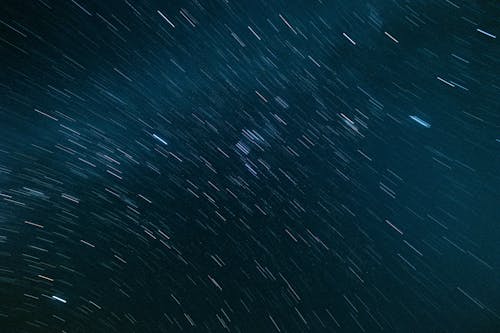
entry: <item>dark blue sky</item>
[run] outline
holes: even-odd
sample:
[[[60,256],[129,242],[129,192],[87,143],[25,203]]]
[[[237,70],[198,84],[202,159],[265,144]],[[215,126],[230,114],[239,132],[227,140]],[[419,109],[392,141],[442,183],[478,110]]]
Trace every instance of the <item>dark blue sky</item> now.
[[[500,325],[499,131],[499,4],[494,1],[85,1],[5,1],[0,6],[0,326],[8,332],[414,332],[498,332]]]

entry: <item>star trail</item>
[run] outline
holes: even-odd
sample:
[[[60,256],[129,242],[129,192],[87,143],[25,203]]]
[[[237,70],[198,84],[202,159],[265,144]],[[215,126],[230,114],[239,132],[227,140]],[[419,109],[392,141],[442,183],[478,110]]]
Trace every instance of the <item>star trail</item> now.
[[[469,332],[500,332],[500,48],[498,42],[500,7],[499,1],[431,0],[136,0],[4,1],[0,10],[0,332]]]

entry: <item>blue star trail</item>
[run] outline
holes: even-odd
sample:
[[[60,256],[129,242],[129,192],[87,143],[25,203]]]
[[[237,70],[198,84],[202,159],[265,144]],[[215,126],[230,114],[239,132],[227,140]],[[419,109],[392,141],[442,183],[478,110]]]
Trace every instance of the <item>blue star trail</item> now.
[[[430,123],[427,122],[423,120],[419,117],[414,115],[410,115],[409,118],[414,121],[418,124],[426,128],[430,128],[431,127]]]

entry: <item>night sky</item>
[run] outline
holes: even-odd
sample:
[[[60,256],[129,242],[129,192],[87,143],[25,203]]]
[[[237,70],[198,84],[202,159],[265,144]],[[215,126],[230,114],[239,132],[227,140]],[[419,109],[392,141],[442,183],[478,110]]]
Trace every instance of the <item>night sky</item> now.
[[[500,2],[496,0],[182,0],[2,0],[0,4],[0,333],[37,332],[445,332],[500,333],[500,105]]]

